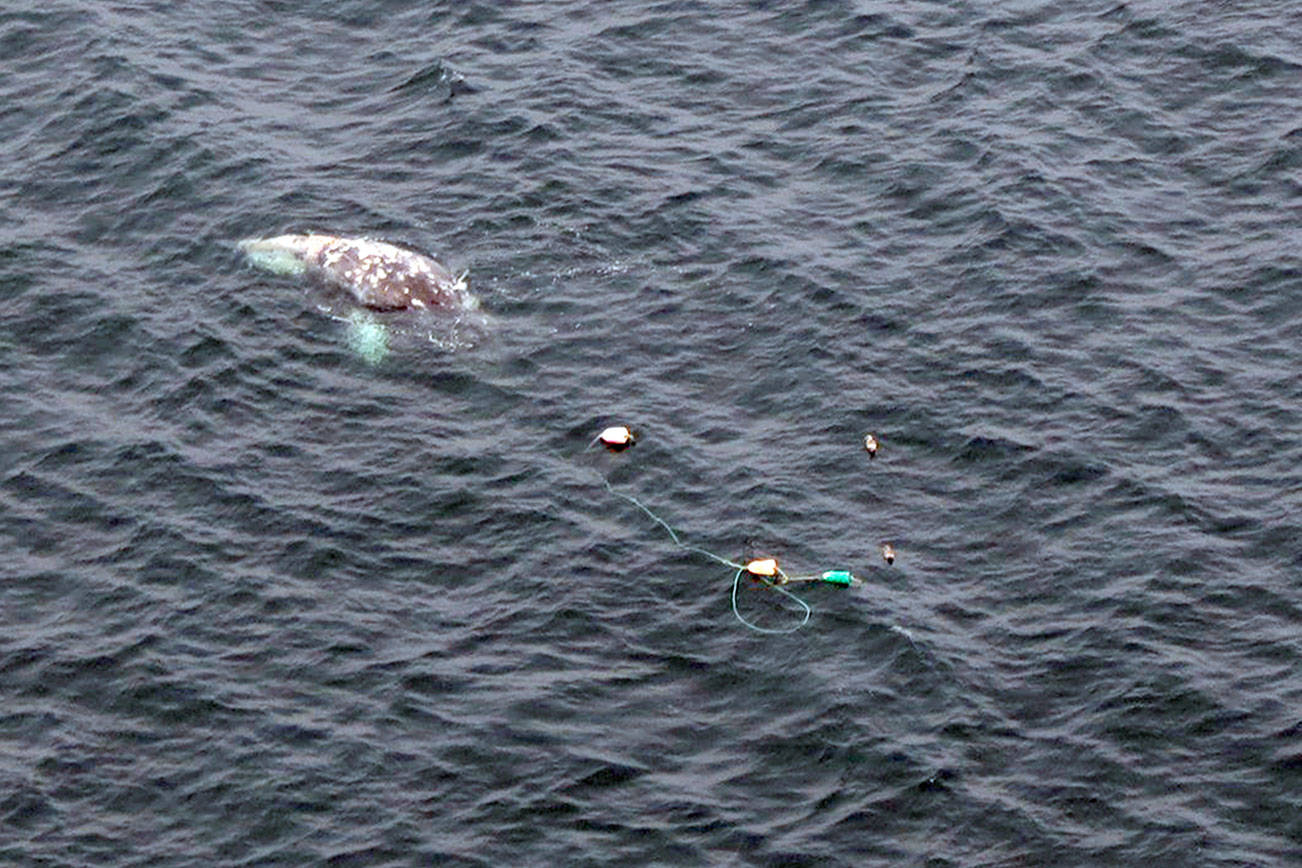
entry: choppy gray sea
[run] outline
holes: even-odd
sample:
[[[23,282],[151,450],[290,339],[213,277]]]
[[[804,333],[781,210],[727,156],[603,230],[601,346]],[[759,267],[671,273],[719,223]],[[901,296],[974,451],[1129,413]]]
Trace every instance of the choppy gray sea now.
[[[56,866],[369,865],[1274,866],[1302,861],[1302,8],[1293,3],[897,1],[210,2],[48,0],[0,10],[0,864]],[[486,316],[472,327],[429,312],[380,314],[385,352],[363,352],[348,308],[309,283],[249,268],[234,245],[241,238],[315,229],[409,244],[469,274]],[[861,588],[798,587],[813,616],[790,635],[757,634],[733,617],[731,568],[688,548],[603,481],[660,517],[684,543],[732,560],[772,554],[790,574],[853,569]],[[801,616],[789,598],[743,578],[737,606],[753,623],[785,629]],[[629,423],[641,441],[620,455],[587,448],[598,430]]]

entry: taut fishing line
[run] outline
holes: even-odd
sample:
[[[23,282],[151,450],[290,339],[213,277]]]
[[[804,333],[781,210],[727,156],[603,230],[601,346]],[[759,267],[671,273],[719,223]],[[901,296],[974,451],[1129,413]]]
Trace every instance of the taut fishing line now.
[[[820,582],[845,587],[857,587],[863,583],[848,571],[835,569],[808,575],[790,576],[781,569],[775,559],[770,557],[756,558],[743,563],[736,562],[703,548],[685,543],[671,525],[634,496],[616,490],[609,480],[599,474],[603,485],[609,493],[631,504],[662,527],[676,546],[686,551],[702,555],[734,570],[730,599],[732,612],[739,622],[752,631],[764,634],[776,635],[793,633],[809,622],[813,610],[806,601],[783,586],[798,583],[811,584]],[[738,595],[743,574],[791,600],[800,608],[801,617],[798,623],[786,628],[771,628],[759,626],[746,618],[738,607]],[[613,426],[604,430],[589,444],[588,449],[600,443],[612,451],[622,451],[636,443],[636,436],[626,426]]]

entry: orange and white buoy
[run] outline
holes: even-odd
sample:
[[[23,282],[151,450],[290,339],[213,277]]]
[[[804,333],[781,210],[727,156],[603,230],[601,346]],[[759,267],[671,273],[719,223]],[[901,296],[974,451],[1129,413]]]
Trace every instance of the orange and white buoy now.
[[[779,571],[776,559],[772,558],[758,558],[750,561],[745,564],[746,571],[753,575],[758,577],[771,578],[779,575]]]
[[[893,564],[896,558],[896,553],[893,547],[888,543],[884,543],[881,548],[881,553],[883,558],[887,563],[888,565]]]
[[[595,438],[612,451],[621,451],[633,445],[636,441],[636,437],[629,427],[623,425],[607,427]]]
[[[875,458],[879,447],[879,443],[872,433],[868,433],[864,435],[863,443],[864,447],[870,458]]]

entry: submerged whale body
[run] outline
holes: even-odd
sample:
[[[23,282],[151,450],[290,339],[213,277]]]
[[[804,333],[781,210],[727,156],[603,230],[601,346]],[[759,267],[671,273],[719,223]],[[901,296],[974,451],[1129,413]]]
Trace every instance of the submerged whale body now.
[[[437,308],[460,310],[477,310],[478,300],[468,292],[464,274],[457,276],[431,257],[389,243],[361,238],[349,238],[325,234],[298,234],[240,241],[239,245],[253,265],[281,274],[308,274],[349,293],[361,304],[376,310],[391,310]]]

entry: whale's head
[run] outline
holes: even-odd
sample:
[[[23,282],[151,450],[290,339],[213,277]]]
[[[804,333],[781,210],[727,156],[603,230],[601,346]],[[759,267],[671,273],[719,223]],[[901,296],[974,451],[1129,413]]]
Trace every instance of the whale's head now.
[[[320,235],[295,235],[291,234],[267,238],[250,238],[238,242],[238,246],[245,254],[250,263],[260,268],[278,274],[297,275],[306,272],[309,262],[317,256],[331,237]]]

